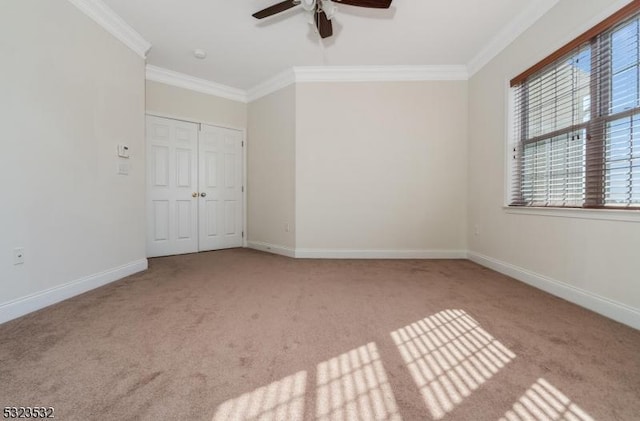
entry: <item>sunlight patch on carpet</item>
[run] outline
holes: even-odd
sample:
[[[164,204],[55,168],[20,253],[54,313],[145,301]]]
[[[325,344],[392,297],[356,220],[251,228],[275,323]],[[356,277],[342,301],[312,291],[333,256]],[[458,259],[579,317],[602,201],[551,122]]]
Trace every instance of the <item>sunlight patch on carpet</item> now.
[[[394,331],[391,335],[419,390],[432,417],[437,420],[442,418],[517,356],[479,326],[479,323],[462,310],[445,310]]]
[[[320,421],[335,420],[401,420],[393,393],[389,383],[375,343],[370,343],[321,363],[317,367],[317,386],[316,419]]]
[[[218,407],[212,421],[266,420],[302,420],[304,415],[304,400],[307,371],[301,371],[295,374],[225,402]]]
[[[592,417],[551,384],[543,378],[539,378],[519,399],[514,405],[512,409],[508,411],[500,421],[526,421],[533,420],[537,421],[550,420],[589,421],[593,421]]]

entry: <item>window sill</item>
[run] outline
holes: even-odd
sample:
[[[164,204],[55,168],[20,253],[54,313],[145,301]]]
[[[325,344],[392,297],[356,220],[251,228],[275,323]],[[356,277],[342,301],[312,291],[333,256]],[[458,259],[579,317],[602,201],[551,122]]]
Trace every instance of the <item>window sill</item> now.
[[[530,215],[539,216],[583,219],[598,220],[636,222],[640,222],[640,210],[623,210],[591,209],[562,208],[540,207],[517,207],[503,206],[505,213],[510,214]]]

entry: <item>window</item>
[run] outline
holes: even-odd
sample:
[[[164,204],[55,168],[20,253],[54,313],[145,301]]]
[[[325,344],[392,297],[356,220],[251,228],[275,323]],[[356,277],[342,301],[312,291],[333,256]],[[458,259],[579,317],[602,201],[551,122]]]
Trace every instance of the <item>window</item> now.
[[[512,187],[510,205],[587,208],[640,208],[640,2],[634,1],[623,9],[512,80],[511,85],[514,92],[514,142],[512,148]]]

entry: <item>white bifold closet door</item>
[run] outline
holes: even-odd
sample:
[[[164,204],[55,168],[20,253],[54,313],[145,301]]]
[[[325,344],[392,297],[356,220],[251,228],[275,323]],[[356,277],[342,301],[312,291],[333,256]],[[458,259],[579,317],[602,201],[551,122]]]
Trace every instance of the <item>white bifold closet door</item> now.
[[[242,135],[240,131],[152,116],[147,116],[147,253],[149,257],[179,254],[243,246]]]
[[[241,247],[243,243],[242,231],[243,221],[242,155],[242,132],[213,126],[202,125],[199,135],[199,247],[200,251],[237,247]]]

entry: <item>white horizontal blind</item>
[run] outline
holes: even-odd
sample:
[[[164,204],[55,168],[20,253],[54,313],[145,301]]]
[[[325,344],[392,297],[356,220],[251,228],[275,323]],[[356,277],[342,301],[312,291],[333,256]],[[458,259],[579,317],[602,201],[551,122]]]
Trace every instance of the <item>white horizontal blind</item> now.
[[[640,52],[639,48],[640,24],[637,13],[588,40],[552,62],[514,86],[515,100],[512,187],[510,205],[515,206],[596,207],[640,207]]]
[[[610,73],[606,75],[610,84],[609,88],[610,96],[605,122],[605,161],[604,184],[604,205],[611,206],[640,205],[640,143],[639,62],[639,21],[637,17],[624,23],[611,32],[608,37],[610,56]]]
[[[582,206],[585,195],[585,155],[586,125],[590,117],[590,84],[591,62],[590,49],[588,44],[564,59],[554,63],[543,71],[528,78],[526,82],[516,87],[515,103],[517,143],[514,157],[516,167],[514,172],[518,178],[513,184],[516,189],[512,204],[538,206]]]

